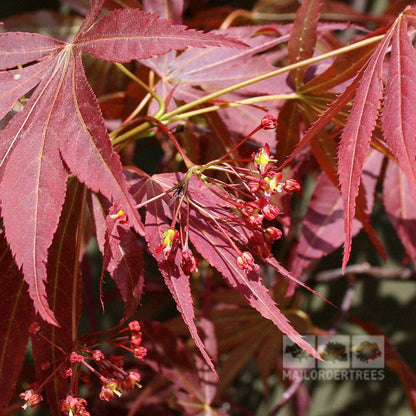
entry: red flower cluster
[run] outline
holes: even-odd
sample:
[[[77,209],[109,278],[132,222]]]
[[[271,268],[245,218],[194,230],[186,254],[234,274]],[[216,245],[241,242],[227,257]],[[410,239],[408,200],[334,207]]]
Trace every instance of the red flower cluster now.
[[[175,201],[177,205],[170,227],[163,233],[161,243],[155,251],[159,253],[163,251],[165,259],[170,262],[177,261],[177,250],[181,248],[181,267],[186,276],[198,271],[198,262],[188,245],[190,207],[212,222],[217,229],[224,235],[236,253],[236,260],[238,267],[248,273],[259,268],[254,259],[253,254],[263,260],[271,256],[271,244],[282,236],[282,232],[276,227],[264,225],[264,221],[274,221],[281,211],[271,200],[274,194],[284,192],[292,192],[300,190],[300,184],[294,179],[283,180],[283,175],[275,166],[276,160],[270,155],[270,148],[267,144],[252,155],[249,167],[241,166],[242,159],[235,160],[230,158],[235,150],[257,131],[261,129],[271,129],[276,127],[276,117],[268,113],[258,126],[236,146],[221,158],[201,166],[191,166],[183,181],[177,185],[175,193]],[[218,197],[224,200],[226,209],[233,213],[226,218],[210,214],[210,210],[206,210],[195,200],[191,200],[192,191],[188,192],[189,182],[193,175],[197,176],[207,186],[208,192],[213,194],[214,198],[218,201]],[[234,231],[230,228],[234,222],[249,230],[248,243],[245,250],[241,250],[236,243],[241,241]],[[206,175],[208,171],[216,171],[227,176],[229,181]],[[185,214],[181,211],[186,211],[186,221],[182,221]],[[234,166],[233,161],[239,162]],[[179,227],[174,228],[179,222]]]
[[[66,355],[60,365],[56,366],[54,372],[47,377],[41,385],[20,394],[21,399],[25,400],[24,409],[37,407],[43,399],[40,393],[57,372],[63,379],[68,380],[69,394],[60,404],[60,409],[65,415],[74,416],[91,416],[86,407],[87,403],[85,399],[77,397],[77,391],[74,392],[74,386],[79,383],[74,381],[74,377],[78,380],[89,381],[88,372],[98,377],[102,385],[99,396],[101,400],[109,401],[115,396],[121,396],[123,392],[127,392],[137,387],[141,387],[140,382],[141,378],[138,370],[134,369],[127,371],[123,368],[124,364],[123,357],[115,355],[106,355],[100,350],[83,347]],[[146,348],[141,345],[142,339],[141,327],[138,321],[133,321],[125,328],[100,343],[108,343],[132,352],[136,358],[143,360],[147,352]],[[36,336],[39,332],[38,324],[31,324],[31,331]],[[124,331],[129,331],[129,336],[123,335]]]
[[[264,219],[270,221],[276,219],[280,212],[279,208],[271,202],[271,198],[274,194],[282,192],[292,192],[300,190],[300,185],[295,179],[289,179],[282,182],[282,173],[278,172],[274,164],[275,160],[271,156],[268,144],[252,155],[252,163],[253,167],[251,171],[249,187],[251,194],[252,200],[244,201],[239,204],[239,209],[245,226],[250,230],[249,241],[249,250],[261,259],[264,259],[271,256],[271,244],[282,237],[282,233],[278,228],[271,226],[263,229],[263,223]],[[246,251],[237,257],[237,265],[248,273],[257,268],[250,252]]]
[[[85,399],[74,397],[72,395],[68,395],[65,400],[62,401],[60,409],[65,415],[74,416],[90,416],[90,414],[85,407],[87,403]]]
[[[147,349],[145,347],[141,346],[142,341],[142,337],[141,328],[139,322],[135,321],[133,321],[129,323],[130,336],[129,341],[134,355],[137,359],[142,360],[144,359],[147,353]]]
[[[28,408],[34,408],[38,407],[43,399],[43,397],[38,393],[32,389],[29,389],[19,395],[21,399],[25,400],[25,404],[22,406],[25,411]]]

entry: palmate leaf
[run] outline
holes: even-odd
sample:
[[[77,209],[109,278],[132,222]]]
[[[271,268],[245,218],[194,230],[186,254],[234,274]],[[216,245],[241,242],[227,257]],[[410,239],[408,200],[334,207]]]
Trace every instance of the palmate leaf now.
[[[11,74],[16,83],[13,99],[30,89],[39,78],[40,83],[25,107],[8,125],[1,133],[0,164],[2,179],[0,190],[3,217],[7,238],[18,265],[22,267],[36,309],[44,319],[53,324],[57,322],[47,302],[45,288],[47,252],[58,224],[64,198],[68,169],[92,190],[103,194],[108,200],[117,202],[127,215],[136,232],[143,234],[144,229],[127,186],[118,155],[114,152],[95,96],[86,78],[81,59],[81,53],[87,52],[102,59],[125,62],[134,59],[143,59],[172,50],[183,49],[189,45],[198,47],[223,45],[241,47],[241,43],[222,36],[202,33],[158,19],[156,15],[136,9],[118,10],[111,12],[93,25],[101,12],[103,0],[94,0],[83,23],[72,43],[64,43],[51,38],[35,34],[17,33],[0,34],[0,71],[39,60],[43,60],[34,66],[32,76],[25,67],[19,79],[19,70],[14,70]],[[10,106],[12,99],[6,94],[0,107]]]
[[[196,208],[191,203],[189,207],[189,222],[186,226],[190,241],[202,257],[218,270],[230,285],[241,293],[250,306],[256,309],[266,318],[272,321],[280,330],[296,343],[312,355],[319,359],[319,355],[302,337],[291,325],[283,313],[279,310],[267,289],[262,283],[260,275],[254,271],[247,274],[237,266],[237,254],[224,233],[225,229],[240,244],[248,244],[244,228],[235,224],[237,218],[227,208],[227,203],[209,190],[198,178],[192,177],[189,182],[186,192],[191,201],[195,201],[203,212],[210,213],[205,216]],[[168,262],[162,253],[157,251],[163,237],[162,233],[170,227],[169,219],[173,217],[175,207],[169,204],[173,193],[167,193],[183,179],[183,174],[165,174],[155,175],[151,178],[144,179],[133,172],[132,180],[136,183],[132,187],[138,203],[143,203],[148,199],[146,221],[146,236],[151,252],[159,263],[159,267],[183,317],[188,326],[196,344],[205,358],[206,353],[201,341],[194,328],[194,315],[189,287],[189,277],[185,277],[180,264],[181,257],[179,251],[175,252],[174,257]],[[294,277],[281,266],[270,261],[270,264],[277,268],[279,272],[297,281]],[[185,204],[179,210],[181,218],[187,218],[187,209]],[[222,219],[220,224],[209,220],[209,215],[213,215]],[[162,196],[153,201],[149,201],[157,196]]]
[[[338,153],[339,159],[338,171],[340,187],[344,205],[344,217],[345,239],[343,263],[343,269],[347,264],[351,249],[352,229],[356,200],[359,190],[360,180],[366,156],[369,150],[372,133],[375,127],[383,92],[382,71],[384,58],[393,33],[389,31],[384,38],[374,53],[365,70],[355,96],[354,103],[348,121],[342,134]]]
[[[345,208],[345,223],[346,239],[344,249],[343,268],[347,264],[351,247],[351,226],[355,211],[355,201],[357,194],[364,160],[369,148],[372,132],[375,126],[381,104],[381,100],[383,93],[383,62],[389,46],[392,42],[392,51],[387,81],[387,92],[384,109],[382,110],[383,130],[386,141],[406,176],[413,196],[416,194],[415,166],[416,148],[414,142],[414,120],[413,103],[415,82],[413,72],[413,66],[416,61],[414,48],[409,38],[407,27],[409,23],[414,23],[415,8],[410,8],[405,10],[391,26],[369,61],[363,75],[361,83],[356,94],[352,110],[342,136],[339,151],[339,180]]]

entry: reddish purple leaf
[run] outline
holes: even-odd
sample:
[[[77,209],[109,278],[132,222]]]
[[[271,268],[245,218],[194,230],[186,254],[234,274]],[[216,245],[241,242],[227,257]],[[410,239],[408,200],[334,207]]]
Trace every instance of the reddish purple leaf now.
[[[7,144],[11,139],[11,144],[1,156],[3,162],[11,146],[17,141],[7,159],[0,185],[0,195],[2,206],[2,215],[6,231],[6,236],[19,267],[23,266],[24,277],[29,286],[29,292],[37,310],[45,320],[51,323],[57,323],[47,303],[44,283],[46,279],[45,259],[59,220],[62,205],[64,201],[67,173],[61,161],[56,137],[59,127],[52,124],[54,117],[61,118],[61,114],[49,110],[49,117],[45,118],[43,113],[59,100],[59,75],[47,83],[43,82],[39,87],[43,94],[36,94],[21,112],[15,116],[6,129],[0,133]]]
[[[391,58],[386,93],[385,107],[383,113],[383,130],[386,141],[398,161],[399,165],[405,174],[410,185],[409,189],[416,201],[416,121],[415,117],[416,105],[416,83],[414,77],[414,72],[416,65],[416,55],[413,44],[407,33],[407,20],[403,18],[399,20],[393,35]]]
[[[179,55],[176,59],[172,56],[155,57],[141,62],[153,69],[161,78],[158,84],[158,93],[165,98],[170,92],[178,99],[188,102],[200,97],[201,91],[192,87],[197,86],[211,89],[215,86],[224,87],[265,73],[275,69],[264,57],[256,55],[288,40],[288,35],[265,36],[261,35],[262,26],[249,28],[233,28],[223,32],[244,41],[250,47],[240,50],[231,47],[199,49],[190,49]],[[265,93],[283,93],[291,89],[285,84],[285,76],[276,77],[261,87],[258,85],[247,87],[251,90],[256,89]],[[226,96],[227,100],[234,101],[231,97]]]
[[[49,37],[33,33],[13,32],[0,34],[0,69],[4,69],[13,68],[19,65],[22,65],[32,61],[40,60],[48,56],[58,53],[65,45],[65,43]]]
[[[292,262],[293,266],[290,269],[295,276],[300,276],[304,268],[308,266],[313,260],[316,260],[338,248],[344,241],[343,203],[338,189],[335,187],[326,174],[321,174],[317,181],[316,187],[304,219],[302,222],[302,232],[299,244],[296,248],[296,254],[295,258]],[[357,234],[361,227],[360,223],[354,218],[352,234],[353,236]]]
[[[384,203],[386,210],[391,222],[397,233],[406,251],[416,265],[416,236],[415,232],[416,226],[416,215],[414,207],[414,201],[412,191],[406,176],[394,162],[390,162],[387,169],[384,184]]]
[[[312,124],[293,150],[286,160],[281,160],[282,163],[281,168],[289,164],[311,140],[317,136],[319,132],[325,128],[331,121],[348,103],[353,96],[361,78],[361,74],[358,74],[351,84],[345,89],[343,93],[338,96],[316,121]]]
[[[356,75],[360,72],[370,58],[378,44],[374,43],[358,49],[337,56],[331,66],[322,73],[318,75],[301,87],[299,91],[305,94],[311,94],[318,95],[330,91],[334,88],[346,82],[352,78],[356,79]],[[379,35],[385,32],[386,28],[384,27],[380,30],[373,32],[362,40]]]
[[[344,203],[344,225],[346,235],[344,249],[343,266],[344,270],[348,261],[351,249],[352,227],[356,204],[356,199],[359,189],[361,174],[370,143],[371,138],[376,122],[383,92],[382,73],[382,64],[392,35],[390,31],[380,44],[366,67],[356,94],[350,116],[342,134],[339,150],[339,181],[341,189],[341,193]]]
[[[0,291],[0,295],[2,299],[0,329],[0,412],[4,409],[12,398],[23,361],[29,337],[28,331],[29,325],[33,322],[34,314],[33,306],[27,293],[27,286],[13,259],[12,255],[9,249],[3,231],[0,235],[0,276],[1,280]]]
[[[54,236],[53,243],[49,250],[48,264],[47,268],[48,280],[46,287],[51,309],[60,325],[59,328],[43,321],[39,321],[40,330],[43,336],[50,340],[53,344],[38,336],[32,336],[33,355],[39,380],[44,380],[62,364],[67,357],[62,350],[69,354],[75,347],[78,337],[78,324],[81,312],[81,304],[82,300],[80,295],[81,277],[79,266],[80,248],[78,241],[80,237],[78,230],[78,224],[83,215],[84,187],[73,177],[68,183],[68,188],[59,226]],[[52,414],[57,416],[61,415],[59,402],[67,396],[67,381],[57,373],[47,385],[46,390],[48,404]],[[45,363],[50,364],[45,369]]]
[[[74,40],[78,38],[88,30],[94,23],[99,17],[102,11],[103,5],[105,0],[89,0],[89,7],[87,11],[84,19],[81,26],[78,31],[76,35]]]
[[[246,44],[225,36],[204,33],[178,25],[173,25],[168,20],[160,19],[154,14],[135,9],[125,9],[110,12],[100,20],[88,31],[77,38],[74,44],[78,50],[89,53],[99,58],[111,61],[126,62],[136,59],[145,59],[155,55],[161,55],[173,50],[184,49],[188,46],[200,47],[213,46],[225,46],[237,48],[242,48]]]
[[[0,166],[3,170],[0,196],[3,206],[2,212],[8,240],[17,262],[22,268],[37,310],[46,321],[57,324],[47,303],[45,289],[47,251],[50,245],[57,226],[64,198],[67,168],[92,190],[103,194],[108,199],[117,203],[126,214],[137,232],[143,234],[144,229],[123,175],[119,157],[114,151],[108,136],[106,127],[94,94],[85,76],[80,52],[90,52],[98,56],[117,61],[123,61],[143,58],[188,46],[226,45],[240,47],[243,43],[221,36],[205,34],[158,19],[153,15],[137,10],[122,10],[111,12],[93,26],[101,11],[103,0],[94,0],[91,5],[84,23],[72,44],[66,44],[44,36],[18,33],[0,35],[1,51],[0,56],[3,67],[7,68],[50,56],[49,61],[39,85],[23,110],[14,117],[2,134],[0,149]],[[19,95],[32,86],[25,75],[15,87]],[[32,67],[35,81],[39,75],[36,65]],[[13,100],[7,99],[7,106]]]

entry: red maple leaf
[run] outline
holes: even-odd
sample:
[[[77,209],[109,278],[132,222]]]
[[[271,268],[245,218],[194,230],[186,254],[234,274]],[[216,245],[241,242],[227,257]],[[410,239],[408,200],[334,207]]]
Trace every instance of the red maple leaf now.
[[[0,35],[0,73],[11,91],[0,97],[0,107],[3,111],[30,89],[39,83],[23,110],[15,116],[1,133],[0,164],[2,178],[0,189],[2,212],[7,238],[18,265],[22,268],[36,309],[44,319],[53,324],[57,322],[47,303],[44,283],[46,279],[46,262],[50,245],[57,226],[65,196],[66,183],[69,172],[73,174],[92,191],[101,193],[111,201],[116,201],[126,214],[135,230],[140,234],[144,234],[144,229],[127,186],[118,154],[114,152],[95,96],[86,78],[81,57],[82,53],[89,53],[100,59],[119,62],[147,58],[190,46],[200,47],[221,45],[241,47],[241,43],[223,36],[201,33],[159,18],[154,14],[135,9],[115,10],[96,21],[102,10],[104,0],[93,0],[81,27],[70,44],[45,36],[28,33],[5,33]],[[16,66],[38,62],[20,70]]]

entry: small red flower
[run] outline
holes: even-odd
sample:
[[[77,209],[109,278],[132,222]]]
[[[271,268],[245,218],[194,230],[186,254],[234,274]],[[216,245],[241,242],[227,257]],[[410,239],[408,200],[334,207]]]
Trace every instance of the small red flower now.
[[[272,243],[277,240],[281,238],[282,234],[282,231],[275,227],[269,227],[265,230],[264,235],[265,239],[270,243]]]
[[[278,207],[272,204],[267,202],[266,203],[264,199],[261,200],[263,201],[259,201],[260,206],[261,210],[262,213],[267,220],[272,220],[276,218],[280,211]]]
[[[266,176],[262,182],[262,188],[265,192],[265,193],[269,195],[274,194],[277,192],[281,192],[283,188],[282,183],[280,182],[282,178],[282,173],[280,172],[275,173],[271,175],[272,172],[269,171],[268,174],[272,176]]]
[[[40,330],[40,325],[36,322],[32,322],[30,325],[28,330],[30,335],[34,336],[37,335]]]
[[[63,367],[59,372],[62,378],[67,379],[65,378],[69,378],[73,376],[73,370],[71,368],[67,367]]]
[[[21,399],[25,400],[25,404],[21,407],[25,410],[28,408],[35,408],[39,406],[41,401],[43,400],[43,397],[39,394],[34,391],[35,390],[29,389],[31,390],[27,390],[19,395]]]
[[[104,401],[108,401],[111,400],[116,394],[119,398],[120,397],[122,393],[121,394],[120,387],[121,387],[119,382],[115,380],[107,380],[106,384],[103,385],[100,393],[99,398]]]
[[[143,360],[147,354],[147,350],[146,348],[141,346],[142,347],[135,348],[133,349],[133,353],[136,359]]]
[[[122,387],[124,391],[130,391],[136,387],[141,387],[140,383],[141,379],[140,373],[139,373],[137,369],[132,369],[134,370],[129,371],[126,377],[123,381],[122,383]]]
[[[178,231],[175,229],[170,228],[163,233],[163,237],[161,245],[156,249],[156,253],[160,253],[162,250],[167,260],[173,248],[177,246],[178,245],[179,235]]]
[[[130,343],[133,348],[136,348],[140,346],[142,341],[142,334],[140,333],[132,333],[130,337]]]
[[[81,363],[83,360],[83,356],[75,352],[73,352],[70,354],[69,361],[72,363]]]
[[[273,160],[270,156],[270,148],[268,144],[265,145],[265,146],[252,155],[254,163],[262,175],[268,170],[269,166],[269,163]]]
[[[98,350],[93,350],[92,353],[91,357],[94,361],[98,362],[104,359],[105,357],[104,353],[102,351]]]
[[[108,218],[110,218],[117,221],[119,225],[120,224],[127,224],[129,221],[128,217],[124,211],[125,210],[120,209],[118,204],[114,203],[110,209],[109,211]]]
[[[139,322],[137,321],[131,321],[128,325],[130,331],[133,332],[139,332],[141,331],[141,327]]]
[[[283,189],[287,192],[293,192],[300,191],[301,189],[301,187],[299,183],[294,179],[289,179],[284,182]]]
[[[73,416],[90,416],[90,414],[85,407],[87,403],[85,399],[73,397],[72,395],[68,395],[60,404],[61,404],[60,410],[66,415]]]
[[[247,225],[252,228],[260,228],[262,227],[263,217],[264,219],[263,215],[256,213],[258,214],[253,214],[248,217],[247,220]]]
[[[181,265],[183,272],[187,275],[189,275],[195,272],[197,273],[199,272],[198,267],[198,262],[197,260],[190,249],[183,249],[182,252],[182,258]]]
[[[237,257],[237,264],[239,268],[247,272],[248,273],[250,273],[253,269],[256,270],[260,267],[259,266],[255,264],[254,259],[250,252],[246,251],[241,254],[241,255]]]
[[[271,129],[275,129],[277,125],[277,119],[275,115],[271,114],[267,114],[262,118],[261,123],[263,129],[267,130]]]

